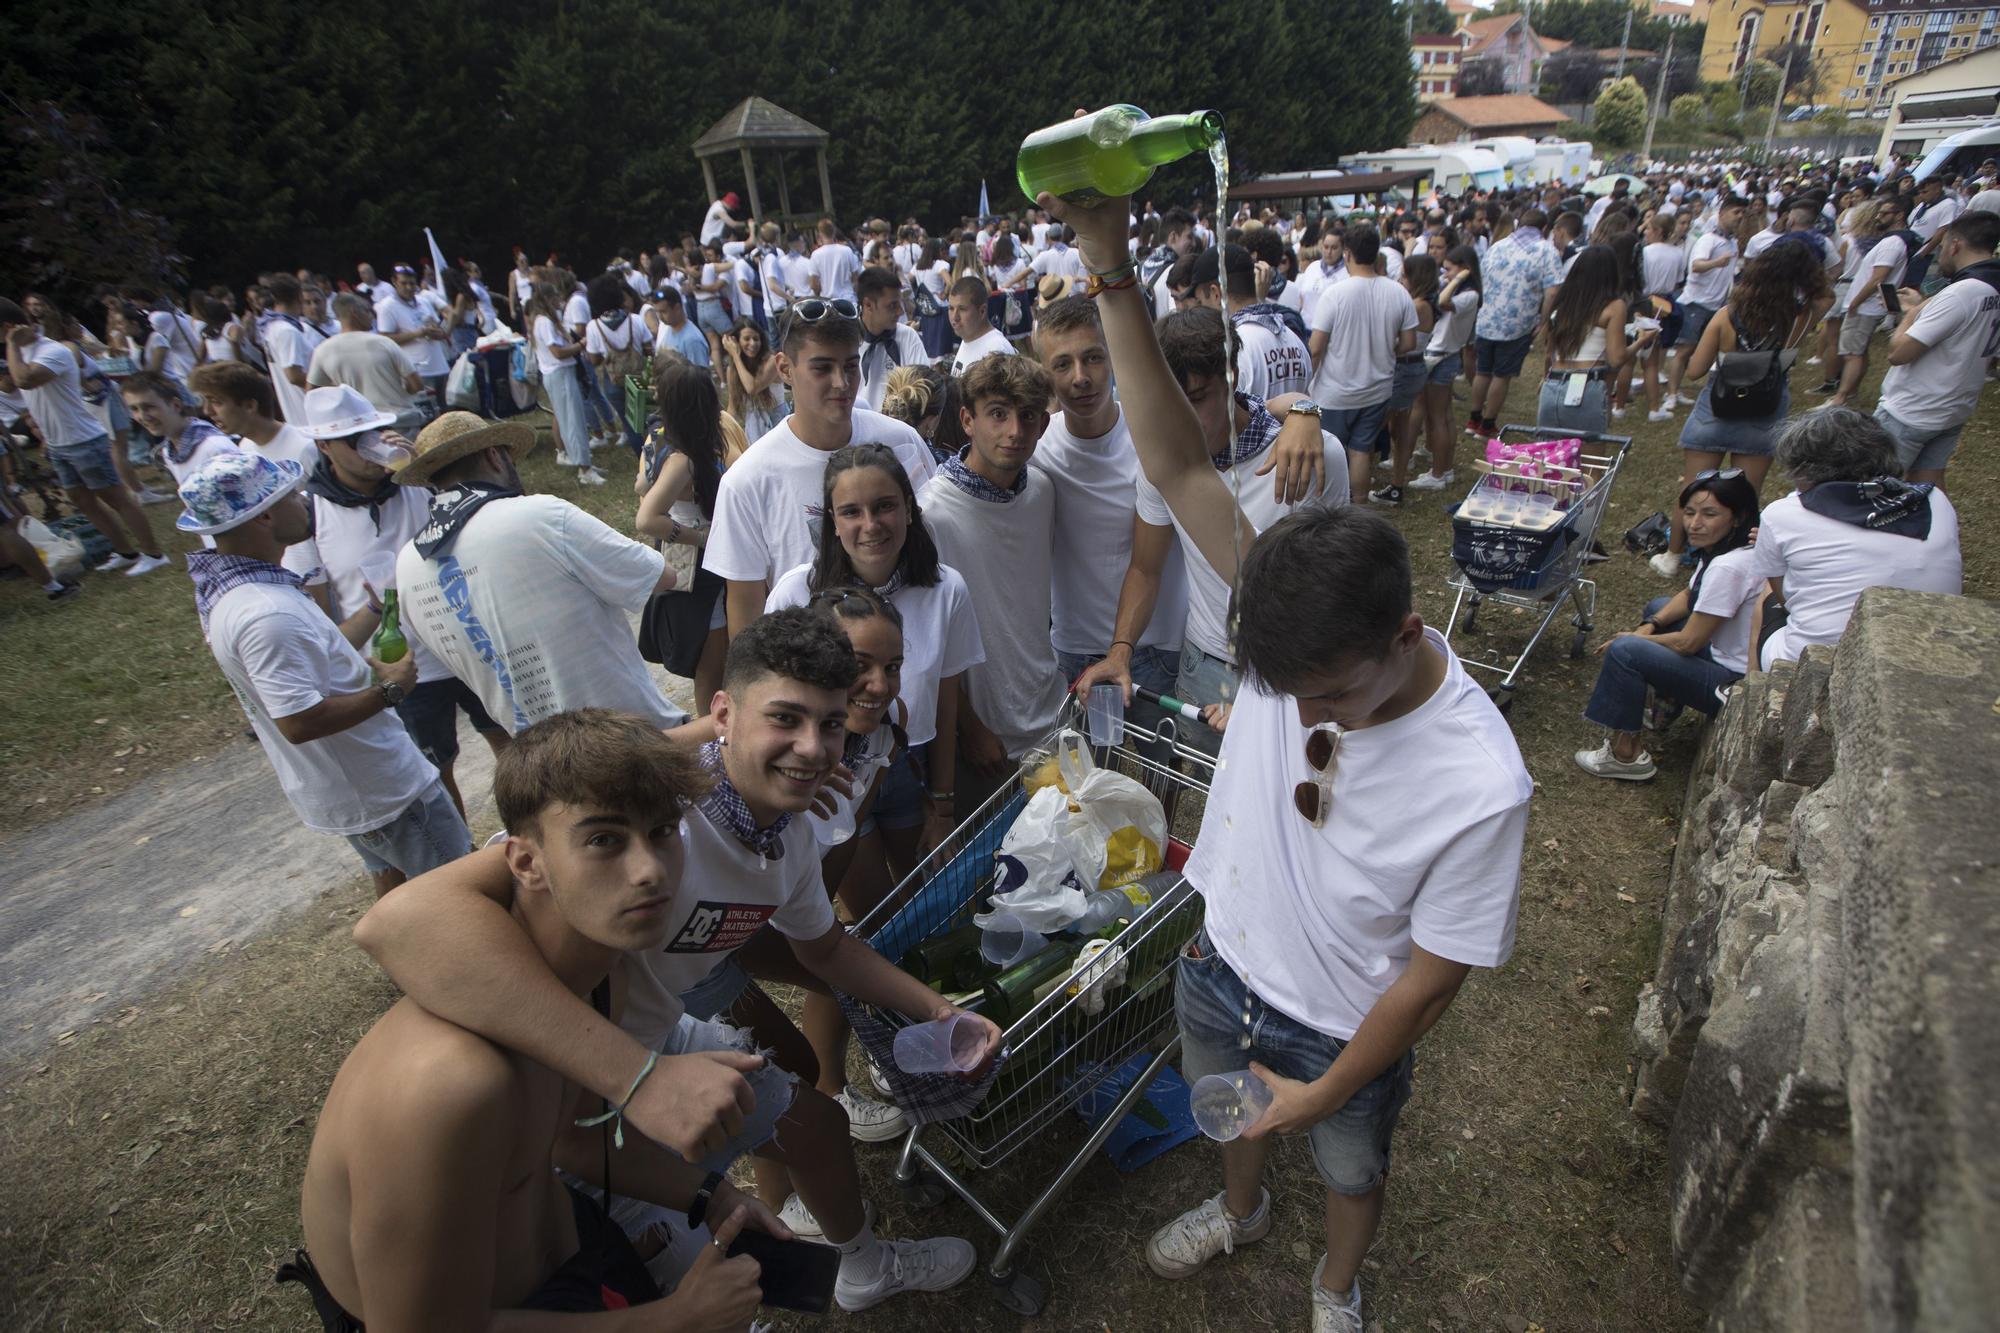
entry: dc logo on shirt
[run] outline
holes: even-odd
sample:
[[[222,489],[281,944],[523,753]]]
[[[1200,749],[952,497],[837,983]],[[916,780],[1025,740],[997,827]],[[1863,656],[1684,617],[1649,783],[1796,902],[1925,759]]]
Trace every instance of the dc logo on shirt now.
[[[775,906],[703,901],[697,903],[679,931],[663,948],[665,953],[702,953],[734,950],[748,941],[774,912]]]

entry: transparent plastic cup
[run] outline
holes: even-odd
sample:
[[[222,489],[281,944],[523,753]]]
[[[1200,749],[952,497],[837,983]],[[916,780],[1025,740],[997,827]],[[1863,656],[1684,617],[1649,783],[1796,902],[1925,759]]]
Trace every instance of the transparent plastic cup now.
[[[1115,683],[1094,684],[1087,697],[1086,704],[1087,728],[1091,745],[1099,748],[1118,745],[1122,742],[1124,730],[1124,700],[1122,687]]]
[[[1025,926],[1014,913],[998,908],[982,924],[981,953],[986,960],[1004,969],[1009,968],[1039,953],[1048,943],[1043,935]]]
[[[982,1029],[970,1013],[956,1013],[947,1018],[908,1027],[897,1032],[893,1041],[893,1057],[899,1070],[909,1074],[962,1073],[977,1067],[982,1043]]]
[[[1231,1141],[1262,1117],[1273,1101],[1272,1091],[1256,1074],[1247,1069],[1206,1076],[1196,1081],[1191,1091],[1190,1106],[1197,1125],[1204,1135],[1219,1142]]]

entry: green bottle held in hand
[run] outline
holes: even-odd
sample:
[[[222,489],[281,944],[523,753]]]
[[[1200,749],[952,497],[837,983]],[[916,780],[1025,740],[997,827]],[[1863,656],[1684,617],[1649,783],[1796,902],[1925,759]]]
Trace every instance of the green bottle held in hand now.
[[[1030,201],[1044,191],[1073,202],[1089,204],[1105,198],[1129,195],[1143,188],[1160,166],[1209,149],[1224,133],[1220,116],[1211,110],[1152,118],[1135,106],[1119,104],[1035,131],[1022,141],[1017,161],[1017,180]]]
[[[373,654],[377,660],[386,664],[398,662],[407,654],[408,646],[406,639],[400,628],[398,604],[396,591],[392,588],[383,593],[383,605],[380,623],[373,640]]]

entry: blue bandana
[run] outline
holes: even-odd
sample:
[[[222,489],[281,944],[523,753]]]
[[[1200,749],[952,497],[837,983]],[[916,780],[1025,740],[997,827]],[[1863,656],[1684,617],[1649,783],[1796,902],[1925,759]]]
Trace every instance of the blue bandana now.
[[[196,590],[196,605],[205,633],[213,607],[228,592],[240,586],[256,583],[303,588],[305,577],[279,566],[256,558],[203,550],[188,553],[188,568]]]
[[[1010,488],[1001,488],[973,471],[964,461],[970,449],[969,444],[957,454],[946,459],[939,465],[939,473],[973,498],[999,503],[1007,503],[1025,490],[1028,478],[1027,468],[1023,469]]]
[[[1272,446],[1280,433],[1282,423],[1258,399],[1238,390],[1236,397],[1237,404],[1248,411],[1250,420],[1227,451],[1211,456],[1217,471],[1227,471],[1241,463],[1256,458]]]
[[[701,759],[716,778],[714,785],[697,803],[699,810],[719,828],[731,834],[748,849],[766,860],[779,861],[783,855],[782,836],[794,816],[784,813],[768,828],[758,829],[746,803],[728,778],[722,759],[721,741],[711,741],[701,748]]]
[[[1862,482],[1822,482],[1798,494],[1802,505],[1809,511],[1868,530],[1885,532],[1922,541],[1928,537],[1932,521],[1930,505],[1931,483],[1909,483],[1897,478],[1885,476]]]
[[[233,439],[202,417],[191,420],[177,438],[164,442],[165,451],[172,462],[179,464],[187,462],[201,443],[209,438],[220,438],[233,443]]]

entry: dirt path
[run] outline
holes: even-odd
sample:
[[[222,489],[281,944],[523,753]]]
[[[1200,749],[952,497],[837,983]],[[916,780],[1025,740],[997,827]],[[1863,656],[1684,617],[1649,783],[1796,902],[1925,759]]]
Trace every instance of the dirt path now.
[[[184,966],[280,925],[362,873],[359,861],[342,839],[304,828],[283,794],[260,746],[244,738],[204,760],[164,771],[90,808],[46,824],[11,842],[7,858],[15,870],[0,918],[0,1063],[22,1057],[168,983]],[[491,753],[467,727],[456,771],[475,825],[492,824]]]

